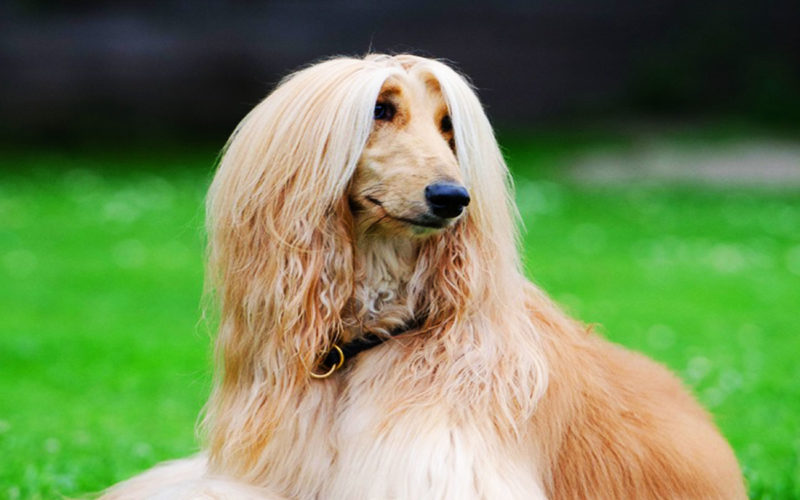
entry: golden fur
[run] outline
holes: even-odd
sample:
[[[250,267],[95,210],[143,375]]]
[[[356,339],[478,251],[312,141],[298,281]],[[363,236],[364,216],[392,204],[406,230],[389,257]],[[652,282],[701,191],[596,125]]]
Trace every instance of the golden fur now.
[[[699,498],[744,498],[744,486],[735,457],[706,414],[672,375],[660,365],[605,341],[565,315],[522,275],[517,251],[514,208],[507,169],[479,101],[466,81],[443,63],[418,57],[371,55],[364,59],[336,58],[292,74],[242,121],[227,146],[208,196],[209,277],[218,294],[221,312],[217,346],[219,370],[206,415],[207,451],[198,457],[164,465],[109,490],[106,498],[465,498]],[[425,317],[423,327],[359,355],[327,380],[314,380],[308,376],[334,342],[348,341],[367,331],[383,333],[416,317]],[[441,179],[464,185],[472,198],[464,213],[436,229],[413,223],[426,215],[424,187]],[[389,120],[373,120],[375,101],[391,104],[397,113]]]

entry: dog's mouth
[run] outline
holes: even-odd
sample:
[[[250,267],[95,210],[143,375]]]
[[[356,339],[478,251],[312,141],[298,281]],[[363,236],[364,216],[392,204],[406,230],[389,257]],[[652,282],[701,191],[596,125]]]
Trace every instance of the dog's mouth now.
[[[448,226],[451,219],[446,219],[430,214],[424,214],[415,218],[409,218],[395,215],[386,210],[381,201],[371,196],[365,196],[366,200],[382,209],[386,217],[401,222],[414,226],[431,229],[442,229]]]
[[[398,217],[387,214],[390,218],[415,226],[433,229],[442,229],[448,225],[448,221],[437,217],[430,217],[426,216],[422,218],[412,219],[402,217]]]

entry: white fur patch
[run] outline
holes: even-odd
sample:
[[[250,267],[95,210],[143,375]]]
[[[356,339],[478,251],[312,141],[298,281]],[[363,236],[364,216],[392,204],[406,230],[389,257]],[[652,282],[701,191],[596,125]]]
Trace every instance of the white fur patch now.
[[[454,423],[444,408],[411,408],[401,412],[386,426],[386,418],[373,403],[378,398],[370,390],[382,390],[374,387],[358,394],[348,393],[347,406],[342,409],[335,428],[337,452],[330,481],[323,492],[323,497],[342,499],[360,498],[371,499],[545,499],[533,459],[498,442],[489,429],[481,428],[487,422]]]

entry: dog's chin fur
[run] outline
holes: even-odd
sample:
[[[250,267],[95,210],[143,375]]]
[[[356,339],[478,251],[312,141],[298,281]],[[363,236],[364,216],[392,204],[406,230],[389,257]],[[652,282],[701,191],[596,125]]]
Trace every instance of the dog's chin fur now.
[[[218,372],[204,422],[206,449],[200,456],[164,465],[110,489],[103,498],[455,498],[745,498],[744,486],[735,457],[707,415],[672,374],[654,362],[609,343],[566,316],[522,275],[516,244],[514,209],[507,170],[479,101],[463,78],[440,62],[413,56],[370,55],[364,59],[332,59],[291,75],[244,119],[230,139],[208,196],[209,277],[219,299]],[[441,179],[465,185],[472,200],[462,215],[435,229],[385,217],[381,210],[404,218],[425,217],[424,186]],[[416,318],[424,320],[422,326],[357,356],[326,380],[314,380],[308,375],[335,342],[347,342],[367,332],[387,332]],[[392,99],[399,112],[393,121],[373,122],[373,108],[380,99]],[[452,118],[452,131],[443,125],[443,113]]]

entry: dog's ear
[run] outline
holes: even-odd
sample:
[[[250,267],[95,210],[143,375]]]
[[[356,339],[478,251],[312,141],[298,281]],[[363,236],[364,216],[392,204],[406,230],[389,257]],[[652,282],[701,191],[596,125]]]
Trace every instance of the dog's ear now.
[[[424,243],[420,256],[423,261],[422,269],[429,270],[425,279],[431,321],[436,321],[435,316],[453,318],[473,310],[503,310],[520,299],[519,290],[507,286],[518,278],[521,268],[517,250],[515,220],[516,213],[510,176],[497,143],[490,123],[476,94],[467,81],[452,69],[436,61],[425,60],[421,63],[439,82],[451,117],[458,163],[471,198],[464,217],[450,230]]]
[[[315,189],[313,176],[288,175],[282,183],[281,174],[268,166],[249,164],[245,144],[233,144],[227,151],[220,168],[233,170],[218,174],[209,197],[209,270],[220,304],[220,322],[217,343],[218,370],[215,390],[207,408],[206,422],[212,462],[238,468],[237,475],[256,471],[255,461],[290,411],[295,399],[311,381],[308,373],[340,333],[342,312],[353,292],[352,217],[344,195],[326,196],[325,189]]]
[[[217,222],[211,246],[211,260],[217,274],[221,313],[217,344],[218,370],[215,390],[207,408],[206,422],[212,463],[221,464],[238,475],[257,474],[260,453],[281,425],[285,425],[298,396],[311,381],[308,373],[340,333],[341,313],[352,293],[353,274],[352,237],[352,217],[344,198],[330,205],[320,218],[288,215],[278,201],[301,195],[290,187],[285,187],[272,203],[261,204],[253,192],[243,195],[251,201],[236,211],[240,221]]]
[[[348,174],[342,166],[335,170],[326,164],[325,145],[334,141],[329,137],[317,138],[323,145],[298,131],[292,139],[293,146],[271,145],[266,152],[258,150],[281,138],[265,137],[264,128],[250,118],[238,131],[224,154],[208,199],[209,272],[221,302],[220,353],[224,359],[226,376],[249,377],[288,375],[301,377],[307,374],[318,356],[329,348],[341,328],[340,314],[352,292],[352,220],[344,192]]]
[[[209,278],[220,304],[219,333],[217,341],[218,369],[215,390],[206,410],[212,460],[248,470],[250,460],[268,443],[277,426],[286,421],[294,400],[308,388],[309,372],[337,338],[342,327],[341,314],[351,296],[353,285],[352,218],[345,194],[371,127],[374,102],[386,72],[368,70],[361,61],[337,59],[314,66],[292,76],[243,120],[226,147],[208,196]]]

